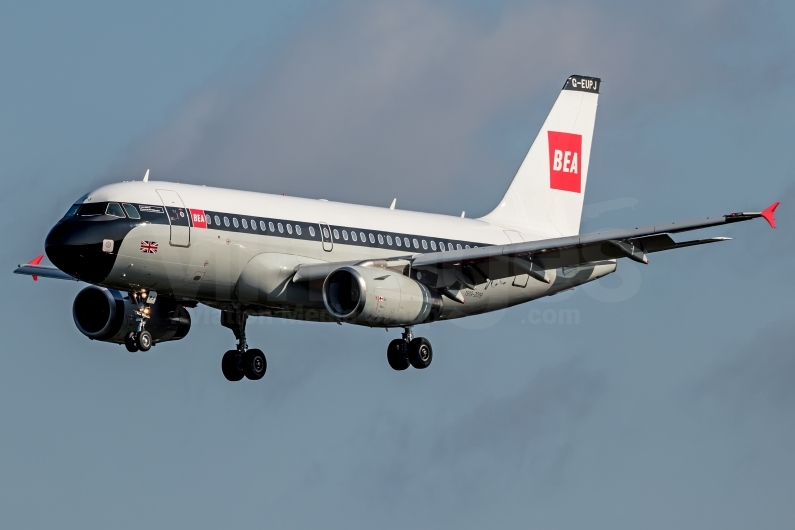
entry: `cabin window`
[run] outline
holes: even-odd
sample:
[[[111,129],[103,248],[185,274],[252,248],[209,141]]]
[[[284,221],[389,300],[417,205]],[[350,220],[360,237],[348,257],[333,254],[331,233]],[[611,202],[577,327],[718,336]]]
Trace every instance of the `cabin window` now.
[[[292,225],[288,224],[286,226],[288,234],[292,235],[293,230],[292,229]]]
[[[369,236],[369,240],[371,244],[373,244],[375,243],[375,239],[372,233],[370,233]]]
[[[357,242],[357,235],[355,231],[352,231],[351,233],[351,237],[354,242]]]
[[[448,243],[448,250],[452,251],[453,249],[454,251],[453,245],[452,243]]]
[[[229,228],[230,224],[228,217],[224,216],[224,225]]]
[[[417,238],[413,239],[413,245],[415,249],[417,249],[419,248],[419,244]]]
[[[400,237],[396,237],[395,240],[396,245],[399,247],[401,247],[402,246],[401,239]]]
[[[422,248],[427,251],[428,247],[426,240],[422,240]]]
[[[219,226],[221,225],[221,223],[220,219],[218,215],[215,215],[214,218],[215,224]]]
[[[337,229],[333,229],[334,240],[339,240],[340,238],[339,232]]]
[[[313,237],[315,236],[315,232],[314,227],[310,226],[309,227],[309,232],[311,237]]]
[[[120,204],[118,203],[108,203],[105,213],[108,215],[115,217],[119,217],[124,218],[126,216]]]
[[[208,215],[207,214],[206,219],[207,226],[211,226],[212,224],[212,216]]]
[[[386,236],[387,244],[391,246],[393,244],[392,237],[389,235]]]
[[[239,224],[237,219],[235,218],[233,218],[232,221],[235,228],[238,228]]]
[[[283,233],[284,232],[284,228],[282,224],[283,223],[277,223],[277,226],[279,233]]]
[[[468,245],[465,245],[465,249],[470,249],[470,245],[466,244]]]
[[[443,252],[447,251],[446,250],[445,245],[443,242],[440,242],[439,245],[439,249]]]
[[[243,219],[241,220],[243,228],[246,229],[248,228],[248,224],[246,219]]]
[[[378,233],[377,239],[378,237],[378,243],[382,245],[384,244],[384,240],[383,235],[379,234]]]
[[[431,240],[430,245],[432,250],[435,251],[436,251],[436,245],[435,241]]]
[[[461,244],[457,244],[456,246],[457,250],[462,250],[462,246]]]
[[[348,239],[348,234],[346,230],[342,230],[342,235],[344,240],[347,241]]]
[[[301,226],[297,224],[295,226],[296,235],[301,236],[302,232]]]
[[[260,228],[263,232],[267,231],[267,226],[265,222],[261,220],[259,223]]]
[[[366,242],[366,237],[364,232],[361,232],[359,233],[361,241],[364,243]]]
[[[329,239],[330,238],[330,234],[327,228],[323,227],[322,230],[323,236],[325,239]]]
[[[252,230],[257,230],[257,224],[255,220],[251,220],[250,223]]]
[[[404,243],[407,248],[410,247],[410,242],[408,238],[406,237],[403,238]]]
[[[140,219],[140,215],[136,208],[131,204],[127,203],[123,203],[123,207],[128,217],[132,219]]]

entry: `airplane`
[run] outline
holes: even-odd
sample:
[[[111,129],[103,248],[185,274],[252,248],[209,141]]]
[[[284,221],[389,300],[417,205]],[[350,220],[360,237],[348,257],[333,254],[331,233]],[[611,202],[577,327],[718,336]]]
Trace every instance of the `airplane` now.
[[[191,328],[189,309],[201,304],[221,310],[220,324],[233,332],[238,345],[221,356],[221,371],[228,381],[260,380],[268,365],[263,350],[247,346],[246,323],[251,315],[402,330],[401,336],[387,345],[387,362],[394,370],[425,369],[432,363],[433,351],[428,339],[413,336],[413,326],[495,311],[565,291],[613,273],[622,257],[646,264],[651,253],[723,241],[725,237],[675,241],[674,234],[763,217],[774,228],[777,202],[760,212],[742,212],[688,221],[580,235],[580,225],[601,79],[575,75],[569,76],[502,200],[492,212],[478,219],[398,210],[393,203],[385,208],[149,180],[149,170],[142,181],[115,183],[98,188],[77,200],[47,234],[44,251],[54,266],[41,265],[42,255],[14,271],[32,276],[76,280],[90,284],[76,295],[72,313],[77,329],[90,339],[125,345],[130,352],[149,350],[153,345],[184,338]]]

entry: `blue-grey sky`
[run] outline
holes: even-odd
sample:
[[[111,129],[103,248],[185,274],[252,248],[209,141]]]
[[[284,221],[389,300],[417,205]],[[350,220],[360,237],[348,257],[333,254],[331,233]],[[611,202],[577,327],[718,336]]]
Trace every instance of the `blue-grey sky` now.
[[[0,526],[7,528],[611,528],[783,528],[795,518],[795,366],[792,268],[795,263],[795,178],[791,166],[795,109],[795,8],[784,1],[562,2],[349,1],[240,2],[19,2],[0,5],[0,222],[5,229],[0,335]],[[777,231],[758,221],[703,233],[734,237],[732,242],[654,255],[648,267],[622,261],[617,274],[575,291],[501,312],[416,329],[434,342],[435,361],[428,371],[392,372],[384,351],[395,332],[261,319],[250,322],[250,343],[266,351],[270,369],[262,382],[228,383],[220,373],[220,356],[235,343],[212,309],[197,308],[189,336],[141,355],[84,338],[72,323],[71,304],[80,284],[12,275],[12,268],[42,252],[45,233],[77,197],[101,184],[140,177],[150,167],[153,178],[388,206],[394,196],[401,208],[477,216],[488,212],[502,195],[569,73],[603,77],[588,186],[584,232],[763,208],[781,199]]]

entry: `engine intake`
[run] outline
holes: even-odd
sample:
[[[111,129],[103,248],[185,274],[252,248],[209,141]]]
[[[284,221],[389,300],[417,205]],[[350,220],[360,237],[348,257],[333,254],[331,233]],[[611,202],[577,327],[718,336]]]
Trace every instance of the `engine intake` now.
[[[78,293],[73,304],[73,317],[78,330],[91,339],[122,344],[128,332],[137,331],[137,307],[129,301],[127,296],[116,290],[93,286],[89,286]],[[190,315],[186,309],[174,299],[161,296],[150,307],[150,316],[145,329],[151,333],[154,343],[183,339],[190,330],[191,322]]]
[[[441,313],[443,305],[441,297],[422,284],[404,275],[385,269],[356,266],[345,266],[337,269],[327,276],[323,286],[323,298],[326,308],[332,315],[340,320],[360,325],[375,326],[407,326],[436,320]]]

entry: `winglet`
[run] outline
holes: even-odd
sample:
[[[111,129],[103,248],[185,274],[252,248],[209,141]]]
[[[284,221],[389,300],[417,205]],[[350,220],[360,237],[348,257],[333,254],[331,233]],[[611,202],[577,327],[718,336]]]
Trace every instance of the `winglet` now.
[[[780,203],[777,201],[761,212],[761,216],[769,223],[772,228],[776,228],[774,213]]]
[[[33,265],[39,265],[43,259],[44,255],[39,255],[28,263],[28,264]],[[33,282],[34,281],[38,281],[38,276],[36,275],[32,275]]]

